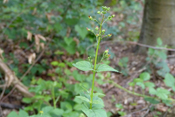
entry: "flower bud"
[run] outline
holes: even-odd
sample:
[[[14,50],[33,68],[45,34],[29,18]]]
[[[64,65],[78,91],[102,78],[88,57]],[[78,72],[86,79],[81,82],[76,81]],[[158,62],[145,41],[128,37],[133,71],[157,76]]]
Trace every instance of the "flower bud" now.
[[[108,20],[112,20],[112,16],[110,16],[109,15]]]
[[[102,33],[105,33],[105,30],[103,28]]]
[[[104,51],[106,52],[104,53],[108,53],[109,51],[109,49],[108,49]]]
[[[110,7],[108,7],[107,10],[108,12],[110,9]]]
[[[113,34],[108,34],[108,37],[111,37],[112,35]]]
[[[87,29],[86,27],[87,31],[91,31],[88,27]]]
[[[99,11],[96,12],[99,14],[101,14],[101,12]]]
[[[107,7],[106,6],[102,6],[102,8],[105,12],[107,9]]]
[[[99,29],[97,25],[95,29],[96,30],[98,30]]]
[[[102,11],[102,14],[106,14],[107,12],[106,11]]]
[[[93,19],[90,15],[89,18],[91,21]]]
[[[114,15],[113,13],[112,18],[116,16]]]
[[[96,37],[100,36],[98,35],[100,34],[96,34]]]

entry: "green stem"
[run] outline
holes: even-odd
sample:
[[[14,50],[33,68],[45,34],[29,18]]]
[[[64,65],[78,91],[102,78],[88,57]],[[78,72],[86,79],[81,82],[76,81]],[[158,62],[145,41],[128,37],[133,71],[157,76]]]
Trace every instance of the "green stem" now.
[[[102,24],[101,22],[100,27],[99,34],[98,43],[96,51],[95,60],[94,64],[93,77],[92,85],[90,99],[91,97],[90,104],[90,109],[92,109],[93,98],[94,84],[95,80],[96,68],[97,60],[98,54],[98,50],[100,45],[101,37]],[[103,16],[102,23],[104,18]]]
[[[107,82],[120,89],[121,89],[130,94],[141,97],[155,99],[161,101],[161,99],[156,97],[152,97],[147,95],[136,93],[125,88],[119,85],[113,81],[111,80],[107,80]],[[169,98],[167,100],[175,102],[175,99]]]
[[[55,96],[54,87],[52,87],[52,95],[54,108],[56,108]]]

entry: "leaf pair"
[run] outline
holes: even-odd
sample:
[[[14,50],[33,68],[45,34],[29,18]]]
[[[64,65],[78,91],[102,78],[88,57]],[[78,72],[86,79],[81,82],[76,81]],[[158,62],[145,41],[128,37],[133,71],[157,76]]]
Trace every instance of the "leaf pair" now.
[[[93,71],[93,67],[92,63],[91,63],[87,61],[82,61],[78,62],[72,65],[75,67],[83,71]],[[118,72],[118,71],[111,67],[105,64],[97,64],[96,71],[96,72],[111,71]]]

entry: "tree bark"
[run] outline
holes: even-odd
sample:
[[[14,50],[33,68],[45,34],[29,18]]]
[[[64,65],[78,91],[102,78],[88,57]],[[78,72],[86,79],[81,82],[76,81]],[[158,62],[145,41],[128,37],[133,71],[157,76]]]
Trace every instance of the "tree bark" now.
[[[145,0],[145,4],[143,20],[140,36],[139,42],[145,44],[151,45],[155,45],[157,44],[156,40],[160,37],[162,40],[164,44],[171,45],[175,45],[175,0]]]

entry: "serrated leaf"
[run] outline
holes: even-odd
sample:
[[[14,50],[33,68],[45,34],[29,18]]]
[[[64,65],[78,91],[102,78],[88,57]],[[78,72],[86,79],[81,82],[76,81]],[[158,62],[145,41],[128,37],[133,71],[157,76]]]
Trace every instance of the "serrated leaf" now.
[[[164,81],[166,85],[170,87],[174,87],[175,83],[175,79],[171,74],[167,73],[165,76],[165,77]]]
[[[162,88],[158,88],[156,94],[160,99],[164,100],[168,99],[168,95],[171,93],[167,90]]]
[[[84,39],[88,33],[87,29],[83,27],[80,27],[78,24],[77,26],[76,24],[75,29],[78,33],[82,39]]]
[[[76,98],[79,98],[81,100],[89,103],[91,101],[87,98],[82,96],[76,96]]]
[[[138,82],[135,84],[139,86],[143,89],[145,89],[145,86],[143,82]]]
[[[103,97],[106,95],[102,93],[95,93],[94,96]]]
[[[28,117],[29,116],[28,113],[23,110],[20,110],[19,113],[19,117]]]
[[[153,95],[155,95],[157,91],[152,87],[149,88],[149,93]]]
[[[145,85],[147,87],[152,88],[150,87],[155,87],[155,84],[151,82],[146,82]]]
[[[115,69],[105,64],[100,64],[98,65],[97,66],[97,72],[109,71],[120,72]]]
[[[150,78],[150,74],[146,72],[144,72],[140,74],[140,78],[144,80],[145,81],[149,80]]]
[[[56,108],[54,109],[50,112],[50,113],[54,114],[58,116],[61,115],[63,115],[64,111],[65,110],[61,109]]]
[[[19,115],[14,111],[13,111],[9,113],[7,117],[19,117]]]
[[[73,40],[73,38],[69,38],[65,37],[64,40],[67,45],[70,45]]]
[[[73,64],[73,66],[83,71],[86,71],[93,70],[92,65],[90,62],[86,61],[79,61],[81,62],[77,62],[76,64]]]
[[[153,98],[144,98],[145,100],[150,102],[152,104],[156,104],[161,103],[159,101]]]
[[[88,117],[107,117],[107,115],[105,111],[106,110],[100,109],[90,109],[85,106],[83,106],[82,110],[86,115]]]

